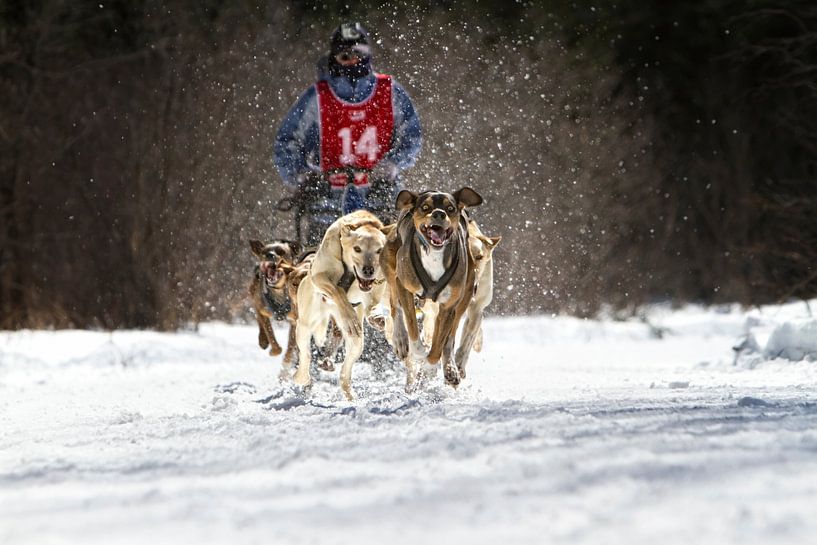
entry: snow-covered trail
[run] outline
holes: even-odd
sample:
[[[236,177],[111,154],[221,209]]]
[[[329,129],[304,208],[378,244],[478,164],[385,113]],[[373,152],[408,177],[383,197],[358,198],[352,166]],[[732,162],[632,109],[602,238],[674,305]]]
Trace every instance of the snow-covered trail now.
[[[207,324],[196,333],[0,332],[0,543],[471,543],[814,543],[817,532],[817,363],[753,357],[734,365],[732,347],[749,328],[761,342],[775,323],[805,315],[803,304],[747,314],[736,311],[652,311],[649,326],[641,322],[583,321],[566,318],[496,318],[486,322],[484,353],[473,356],[466,383],[456,392],[435,382],[419,394],[404,394],[402,369],[377,378],[367,364],[356,366],[353,385],[360,399],[345,403],[334,378],[326,376],[305,399],[278,382],[278,363],[256,347],[254,327]]]

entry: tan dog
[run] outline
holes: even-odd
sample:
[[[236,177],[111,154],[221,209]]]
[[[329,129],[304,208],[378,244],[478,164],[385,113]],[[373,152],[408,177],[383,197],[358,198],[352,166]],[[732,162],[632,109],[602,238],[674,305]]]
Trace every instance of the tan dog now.
[[[469,304],[466,312],[460,341],[455,354],[455,361],[462,379],[466,378],[466,368],[471,351],[480,352],[482,347],[482,322],[484,310],[492,300],[493,294],[493,250],[501,240],[501,236],[491,237],[486,237],[473,219],[468,219],[468,247],[475,266],[476,287],[474,295]],[[438,305],[428,300],[422,309],[424,314],[423,339],[426,346],[430,346],[434,329],[434,322],[438,309]]]
[[[415,362],[437,364],[442,357],[444,375],[447,383],[456,387],[462,378],[452,359],[457,327],[471,300],[475,284],[475,265],[467,246],[467,229],[464,208],[482,204],[482,197],[471,188],[465,187],[451,194],[433,191],[417,194],[404,190],[398,195],[396,205],[400,213],[396,228],[391,232],[381,261],[390,289],[391,320],[390,335],[395,352],[407,365],[407,389],[412,386],[416,378]],[[438,306],[430,350],[427,356],[419,333],[414,301],[416,295],[423,302],[428,298]]]
[[[300,249],[297,243],[280,238],[266,244],[258,240],[249,240],[251,250],[258,260],[254,270],[254,275],[249,287],[249,292],[259,329],[258,342],[262,349],[270,348],[269,352],[271,356],[281,355],[282,349],[275,337],[270,320],[282,321],[287,320],[290,324],[289,340],[284,361],[287,366],[293,362],[296,348],[294,330],[295,316],[292,312],[291,298],[288,292],[287,283],[290,274],[295,267],[296,256]]]
[[[325,345],[327,328],[331,320],[335,321],[344,339],[345,356],[340,375],[341,389],[349,400],[353,399],[351,388],[352,366],[363,350],[363,321],[381,300],[385,289],[384,279],[380,269],[380,255],[386,243],[386,237],[383,233],[383,225],[371,212],[357,211],[338,219],[328,228],[314,258],[311,270],[301,283],[297,293],[298,318],[296,332],[297,345],[300,353],[298,369],[294,377],[296,383],[305,386],[311,384],[310,365],[310,340],[314,338],[317,346]]]

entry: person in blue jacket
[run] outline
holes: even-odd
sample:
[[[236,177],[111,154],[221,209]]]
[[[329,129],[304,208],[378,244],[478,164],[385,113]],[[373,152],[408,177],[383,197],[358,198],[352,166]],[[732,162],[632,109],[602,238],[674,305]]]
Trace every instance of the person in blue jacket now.
[[[414,165],[422,143],[422,134],[419,119],[411,100],[401,85],[390,76],[373,72],[371,46],[368,31],[360,23],[343,23],[332,33],[329,52],[318,64],[318,82],[307,90],[295,103],[279,128],[274,145],[275,163],[286,186],[297,190],[307,218],[306,244],[318,244],[328,226],[341,215],[360,208],[370,210],[386,222],[393,219],[394,200],[400,189],[400,172]]]

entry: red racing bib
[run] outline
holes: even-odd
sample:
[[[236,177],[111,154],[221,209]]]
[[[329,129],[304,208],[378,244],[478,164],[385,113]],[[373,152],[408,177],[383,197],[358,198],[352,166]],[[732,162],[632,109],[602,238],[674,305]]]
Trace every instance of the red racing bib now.
[[[321,81],[316,84],[319,103],[320,119],[320,142],[321,170],[328,175],[330,185],[335,188],[345,186],[348,179],[346,173],[331,171],[347,168],[371,169],[390,151],[394,124],[392,102],[392,88],[390,75],[377,74],[375,88],[368,98],[358,103],[347,102],[337,97],[326,81]],[[356,173],[354,179],[355,186],[366,186],[369,182],[367,173]]]

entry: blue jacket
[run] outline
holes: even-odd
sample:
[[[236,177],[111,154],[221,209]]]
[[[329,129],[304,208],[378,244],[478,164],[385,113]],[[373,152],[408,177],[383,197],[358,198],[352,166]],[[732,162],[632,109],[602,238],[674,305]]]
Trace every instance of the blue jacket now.
[[[319,122],[320,118],[316,87],[313,85],[300,97],[291,109],[279,128],[274,146],[275,162],[283,181],[290,187],[298,187],[298,176],[312,171],[320,172],[320,137]],[[392,163],[400,170],[413,166],[421,147],[422,137],[420,122],[409,96],[399,83],[392,78],[392,98],[394,117],[394,135],[392,147],[383,160]],[[354,86],[346,77],[321,76],[320,79],[325,79],[338,97],[349,102],[359,102],[365,99],[372,93],[376,80],[374,73],[356,81]]]

